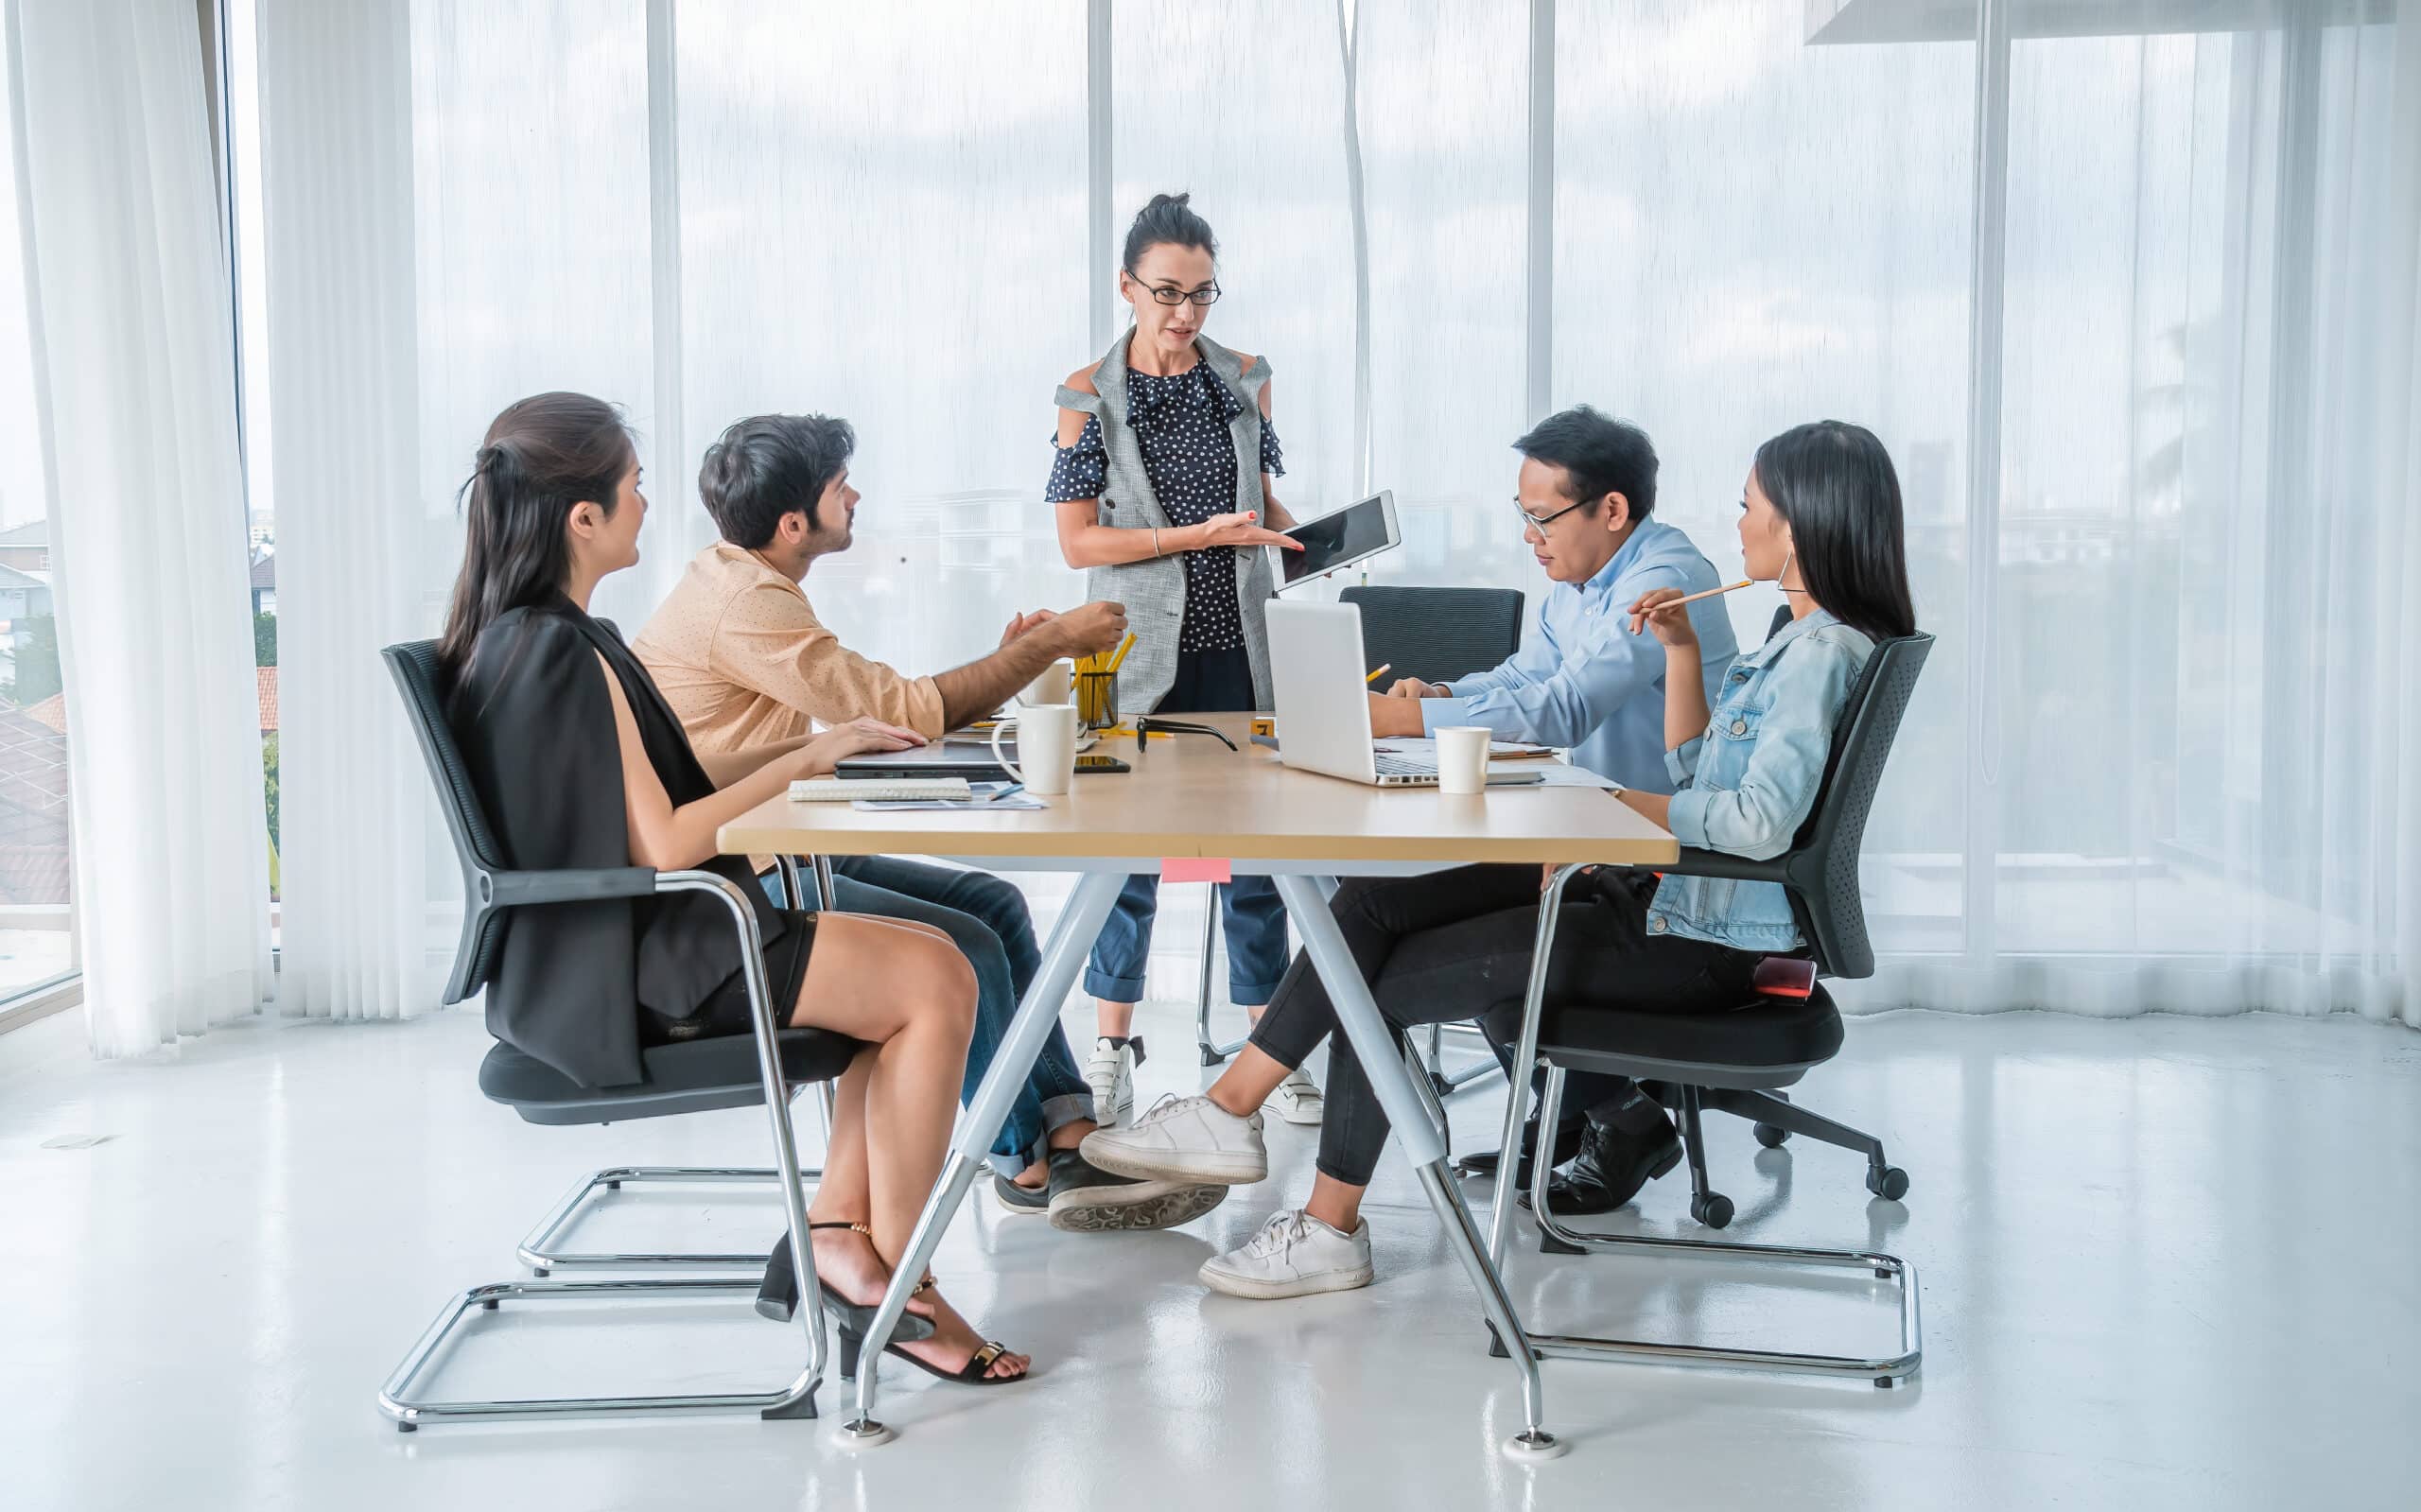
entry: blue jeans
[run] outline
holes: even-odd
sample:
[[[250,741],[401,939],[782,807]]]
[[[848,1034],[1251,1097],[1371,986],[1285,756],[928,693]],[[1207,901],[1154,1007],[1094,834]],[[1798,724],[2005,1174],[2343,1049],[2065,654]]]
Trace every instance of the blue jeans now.
[[[1010,1027],[1011,1018],[1040,967],[1039,952],[1025,899],[1014,885],[985,872],[964,872],[886,856],[835,859],[835,911],[923,923],[943,930],[968,959],[978,982],[979,997],[962,1088],[962,1102],[970,1102]],[[1044,1153],[1048,1132],[1094,1115],[1091,1094],[1062,1028],[1055,1021],[1036,1061],[1019,1088],[989,1154],[994,1168],[1013,1177]],[[812,868],[802,864],[800,875],[813,909],[815,882]],[[768,892],[780,899],[780,873],[763,878]]]
[[[1267,877],[1246,877],[1218,887],[1228,962],[1230,999],[1236,1005],[1258,1006],[1269,1001],[1288,965],[1285,912],[1274,884]],[[1146,874],[1129,876],[1094,945],[1085,978],[1085,990],[1093,997],[1120,1004],[1141,1001],[1156,914],[1158,876]]]
[[[1285,913],[1274,884],[1267,877],[1249,877],[1217,887],[1224,914],[1232,1003],[1251,1007],[1268,1003],[1287,967]],[[1085,979],[1085,990],[1093,997],[1118,1004],[1141,1001],[1157,907],[1158,876],[1130,875],[1094,946]],[[1162,713],[1250,711],[1257,706],[1247,653],[1242,648],[1217,652],[1181,652],[1176,679],[1154,711]],[[1210,738],[1190,734],[1176,739],[1202,740]]]

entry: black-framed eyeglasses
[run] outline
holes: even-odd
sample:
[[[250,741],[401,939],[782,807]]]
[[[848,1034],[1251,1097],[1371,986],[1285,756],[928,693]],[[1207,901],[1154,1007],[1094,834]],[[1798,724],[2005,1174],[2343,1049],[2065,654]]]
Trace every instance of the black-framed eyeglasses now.
[[[1525,530],[1536,528],[1543,535],[1546,527],[1569,513],[1585,507],[1591,501],[1583,500],[1567,506],[1545,516],[1534,516],[1516,500],[1512,505]]]
[[[1209,735],[1235,753],[1240,749],[1233,740],[1218,730],[1210,726],[1146,716],[1137,719],[1136,725],[1139,747],[1146,745],[1149,734],[1159,733],[1172,735],[1190,734]]]
[[[1197,306],[1206,306],[1217,302],[1223,292],[1218,285],[1214,282],[1203,287],[1190,291],[1172,287],[1149,287],[1148,291],[1155,302],[1165,306],[1174,306],[1183,303],[1190,303]],[[1128,277],[1135,277],[1130,269]]]

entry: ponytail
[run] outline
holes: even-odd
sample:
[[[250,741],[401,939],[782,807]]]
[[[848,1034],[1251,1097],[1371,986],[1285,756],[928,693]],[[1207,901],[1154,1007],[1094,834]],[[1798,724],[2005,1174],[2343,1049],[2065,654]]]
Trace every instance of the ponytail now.
[[[440,661],[449,676],[460,676],[482,632],[509,610],[541,603],[561,591],[569,578],[570,551],[565,530],[568,511],[577,502],[593,501],[611,513],[634,453],[618,408],[585,395],[552,391],[510,405],[492,424],[457,499],[466,523],[466,545],[440,646]]]

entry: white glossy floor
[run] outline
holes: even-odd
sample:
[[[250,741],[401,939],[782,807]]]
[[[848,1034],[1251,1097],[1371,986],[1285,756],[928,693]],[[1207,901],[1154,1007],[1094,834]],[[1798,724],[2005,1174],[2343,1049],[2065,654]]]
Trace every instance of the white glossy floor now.
[[[1561,1462],[1520,1469],[1494,1452],[1519,1420],[1515,1374],[1486,1355],[1469,1295],[1407,1174],[1391,1165],[1371,1207],[1382,1280],[1360,1295],[1267,1306],[1205,1298],[1191,1272],[1307,1181],[1309,1136],[1277,1128],[1280,1173],[1184,1232],[1107,1239],[1069,1236],[972,1203],[947,1241],[938,1269],[961,1305],[1043,1364],[1034,1383],[985,1393],[889,1373],[893,1446],[850,1457],[817,1424],[688,1417],[629,1425],[494,1425],[395,1434],[372,1393],[449,1290],[511,1276],[512,1244],[578,1171],[611,1162],[762,1162],[756,1114],[554,1132],[525,1126],[475,1092],[481,1026],[459,1012],[387,1026],[265,1025],[219,1033],[149,1064],[92,1064],[72,1014],[0,1037],[0,1506],[48,1508],[873,1507],[2060,1508],[2412,1507],[2421,1477],[2421,1034],[2347,1019],[1890,1016],[1854,1022],[1842,1060],[1803,1086],[1803,1100],[1882,1134],[1915,1180],[1907,1207],[1868,1202],[1855,1156],[1802,1145],[1761,1155],[1739,1124],[1721,1120],[1716,1180],[1741,1207],[1740,1238],[1881,1244],[1912,1259],[1925,1278],[1925,1365],[1906,1388],[1572,1362],[1545,1365],[1551,1426],[1576,1446]],[[752,1388],[788,1374],[796,1335],[733,1308],[612,1321],[497,1318],[444,1380],[471,1390]],[[1823,1345],[1881,1336],[1890,1318],[1864,1291],[1750,1290],[1692,1266],[1537,1257],[1525,1224],[1513,1288],[1532,1318]],[[601,1223],[619,1235],[766,1241],[771,1205],[735,1211],[668,1198]],[[1146,1094],[1196,1082],[1175,1010],[1153,1014]],[[1458,1149],[1490,1142],[1498,1095],[1477,1087],[1453,1101]],[[1649,1189],[1638,1224],[1687,1230],[1680,1173]],[[80,1150],[43,1146],[80,1133],[108,1137]]]

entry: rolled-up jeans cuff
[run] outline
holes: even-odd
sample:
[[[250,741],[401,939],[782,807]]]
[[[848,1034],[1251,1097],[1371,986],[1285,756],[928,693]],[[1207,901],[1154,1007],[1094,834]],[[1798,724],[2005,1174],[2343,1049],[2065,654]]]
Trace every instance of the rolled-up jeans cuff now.
[[[1095,1121],[1095,1103],[1089,1090],[1056,1095],[1045,1100],[1042,1105],[1043,1132],[1022,1155],[987,1152],[986,1160],[1001,1174],[1013,1179],[1034,1163],[1047,1158],[1050,1149],[1050,1134],[1077,1121]]]
[[[1090,1090],[1060,1094],[1045,1100],[1043,1106],[1044,1138],[1041,1146],[1047,1150],[1049,1134],[1076,1121],[1095,1121],[1095,1103]]]
[[[1271,1000],[1282,980],[1282,976],[1264,982],[1231,982],[1229,987],[1231,1003],[1236,1006],[1248,1007],[1263,1007]]]
[[[1143,977],[1117,977],[1095,968],[1088,968],[1084,980],[1084,989],[1087,994],[1100,999],[1114,1003],[1136,1003],[1142,999],[1144,982]]]

